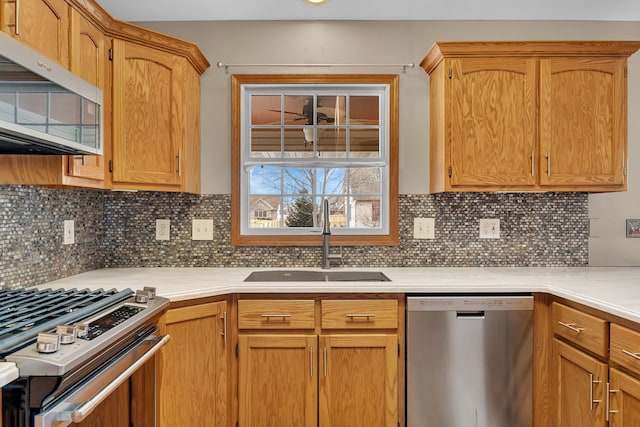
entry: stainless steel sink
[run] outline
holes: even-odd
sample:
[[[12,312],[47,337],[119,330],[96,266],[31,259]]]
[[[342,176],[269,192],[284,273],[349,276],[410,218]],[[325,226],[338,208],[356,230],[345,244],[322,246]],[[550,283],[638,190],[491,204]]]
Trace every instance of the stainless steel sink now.
[[[294,270],[269,270],[265,271],[254,271],[243,281],[248,282],[308,282],[329,281],[346,282],[344,281],[372,282],[391,281],[383,272],[373,271],[316,271]]]

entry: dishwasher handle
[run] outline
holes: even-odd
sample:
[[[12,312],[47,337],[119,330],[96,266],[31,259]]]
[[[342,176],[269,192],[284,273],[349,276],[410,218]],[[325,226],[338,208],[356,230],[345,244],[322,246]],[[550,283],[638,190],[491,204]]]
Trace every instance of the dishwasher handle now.
[[[481,320],[485,319],[485,311],[481,310],[477,311],[456,311],[456,318],[460,320]]]

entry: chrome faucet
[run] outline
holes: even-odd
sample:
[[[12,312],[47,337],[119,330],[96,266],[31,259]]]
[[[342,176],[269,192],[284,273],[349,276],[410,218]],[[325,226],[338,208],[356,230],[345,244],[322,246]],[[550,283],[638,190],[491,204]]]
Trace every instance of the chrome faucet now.
[[[329,199],[323,199],[323,229],[322,234],[323,238],[322,245],[322,269],[329,269],[331,266],[331,259],[337,259],[341,258],[341,254],[330,254],[330,250],[329,237],[331,234],[330,226],[329,203]]]

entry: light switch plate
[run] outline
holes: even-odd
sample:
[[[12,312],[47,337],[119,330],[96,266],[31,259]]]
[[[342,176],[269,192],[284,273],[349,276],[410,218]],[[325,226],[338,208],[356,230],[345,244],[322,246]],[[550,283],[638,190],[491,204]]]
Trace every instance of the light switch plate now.
[[[193,219],[192,224],[192,240],[213,240],[213,219]]]
[[[435,239],[435,218],[414,218],[414,239]]]
[[[156,240],[170,240],[170,219],[156,219]]]
[[[479,219],[479,238],[484,239],[500,239],[500,219]]]
[[[63,234],[64,232],[63,239],[63,244],[66,245],[74,244],[75,242],[74,224],[74,220],[65,220],[64,223],[63,230],[64,228]]]

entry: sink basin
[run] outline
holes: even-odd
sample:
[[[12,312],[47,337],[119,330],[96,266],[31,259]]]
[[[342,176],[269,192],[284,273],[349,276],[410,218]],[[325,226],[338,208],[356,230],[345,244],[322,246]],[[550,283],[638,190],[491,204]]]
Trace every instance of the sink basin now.
[[[294,270],[270,270],[266,271],[254,271],[243,281],[248,282],[308,282],[329,281],[346,282],[344,281],[372,282],[391,281],[388,277],[381,272],[373,271],[316,271]]]

